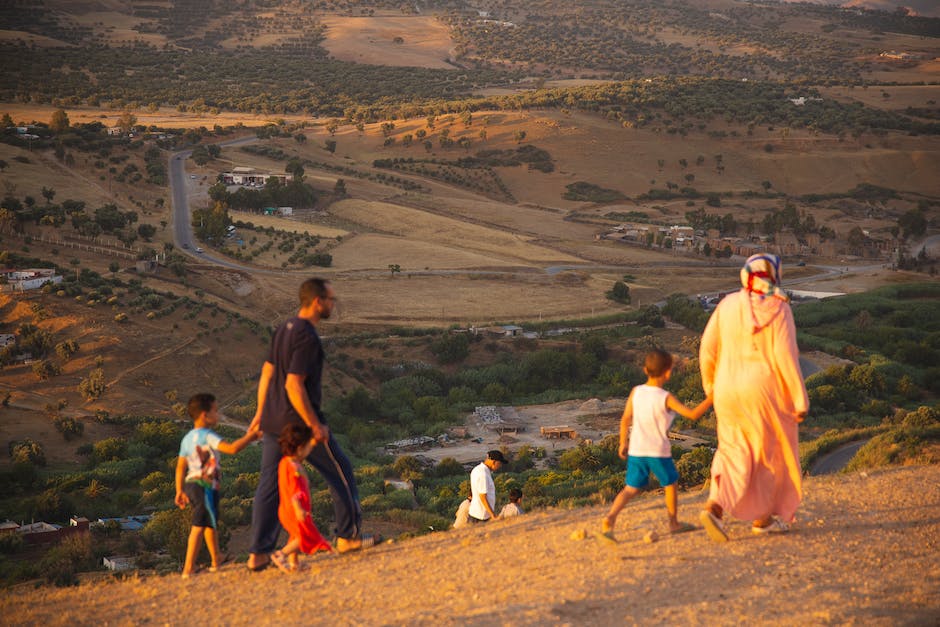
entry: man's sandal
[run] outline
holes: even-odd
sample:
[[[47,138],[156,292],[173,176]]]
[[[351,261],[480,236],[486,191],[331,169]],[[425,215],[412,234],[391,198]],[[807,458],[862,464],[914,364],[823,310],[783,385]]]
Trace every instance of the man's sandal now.
[[[373,547],[382,542],[382,539],[380,534],[364,536],[360,538],[349,539],[343,538],[337,538],[336,547],[336,551],[341,554],[360,550]]]

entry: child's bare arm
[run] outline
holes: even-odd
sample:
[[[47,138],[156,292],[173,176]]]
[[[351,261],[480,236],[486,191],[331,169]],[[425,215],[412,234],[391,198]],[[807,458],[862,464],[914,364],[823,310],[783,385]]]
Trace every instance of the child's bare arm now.
[[[633,406],[632,402],[633,394],[632,390],[626,402],[624,411],[621,418],[620,427],[619,447],[618,454],[621,459],[627,459],[629,431],[632,423],[633,411]]]
[[[235,454],[243,450],[246,446],[257,438],[260,432],[250,428],[248,432],[242,437],[230,443],[225,441],[219,442],[218,449],[221,452],[227,454]]]
[[[188,465],[185,457],[178,457],[175,478],[176,489],[175,500],[176,505],[182,509],[184,508],[188,502],[188,498],[183,491],[183,481],[188,468]]]
[[[690,420],[696,421],[705,414],[712,406],[712,397],[707,397],[693,409],[688,407],[670,393],[667,398],[667,408]]]

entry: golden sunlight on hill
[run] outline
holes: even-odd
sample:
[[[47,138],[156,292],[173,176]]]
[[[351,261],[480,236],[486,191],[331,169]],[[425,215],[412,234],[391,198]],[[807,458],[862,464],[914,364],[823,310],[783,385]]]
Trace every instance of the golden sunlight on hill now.
[[[273,569],[250,575],[241,563],[227,565],[217,575],[204,572],[185,582],[177,576],[146,576],[63,589],[23,586],[3,594],[0,609],[9,625],[69,625],[94,620],[103,624],[161,623],[266,624],[270,623],[456,625],[624,624],[698,624],[731,625],[772,621],[779,624],[933,624],[937,618],[940,571],[936,558],[940,536],[940,466],[895,468],[876,472],[808,479],[798,525],[787,535],[753,537],[744,523],[733,524],[729,544],[713,544],[701,529],[649,543],[642,540],[648,530],[666,533],[660,495],[649,495],[626,507],[616,531],[620,542],[614,545],[593,540],[589,533],[599,527],[602,507],[538,511],[516,519],[379,546],[360,555],[308,558],[305,571],[290,576]],[[690,493],[680,497],[680,518],[694,520],[704,495]],[[588,530],[588,539],[572,539],[581,530]]]

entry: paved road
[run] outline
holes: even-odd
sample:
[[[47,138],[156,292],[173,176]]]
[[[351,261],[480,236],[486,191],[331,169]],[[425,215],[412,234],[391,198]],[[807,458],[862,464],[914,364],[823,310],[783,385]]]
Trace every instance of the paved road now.
[[[869,439],[853,442],[846,444],[827,454],[817,460],[809,472],[810,476],[815,476],[836,473],[843,469],[851,460],[862,446],[868,443]]]
[[[194,237],[191,225],[191,211],[188,198],[185,162],[192,153],[191,149],[174,153],[169,157],[168,168],[172,207],[172,216],[174,243],[179,251],[192,257],[232,269],[265,273],[266,271],[239,264],[220,256],[216,256],[208,252],[196,253],[195,249],[199,246]],[[247,144],[258,140],[250,136],[218,143],[223,147]]]

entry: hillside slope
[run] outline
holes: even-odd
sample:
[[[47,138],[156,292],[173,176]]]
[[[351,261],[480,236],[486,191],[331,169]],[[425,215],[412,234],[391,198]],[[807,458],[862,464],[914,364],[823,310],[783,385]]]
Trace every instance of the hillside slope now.
[[[358,555],[309,559],[310,569],[289,577],[273,569],[249,575],[242,564],[229,565],[216,574],[199,574],[187,582],[177,577],[142,577],[65,589],[24,587],[3,592],[0,608],[6,624],[229,624],[432,624],[727,624],[772,622],[776,624],[936,624],[940,618],[940,565],[937,560],[940,537],[940,466],[895,468],[868,473],[808,479],[798,526],[786,536],[752,537],[746,523],[732,525],[732,543],[712,544],[702,531],[664,538],[653,545],[642,541],[646,529],[664,530],[662,500],[654,494],[629,505],[618,522],[619,545],[570,538],[574,530],[596,530],[603,508],[542,511],[517,519],[385,545]],[[680,517],[693,521],[704,495],[686,494],[680,498]]]

